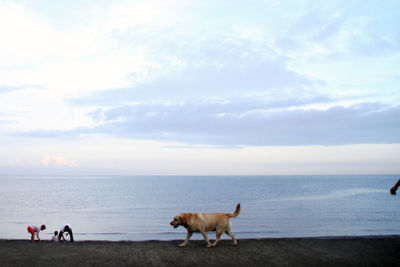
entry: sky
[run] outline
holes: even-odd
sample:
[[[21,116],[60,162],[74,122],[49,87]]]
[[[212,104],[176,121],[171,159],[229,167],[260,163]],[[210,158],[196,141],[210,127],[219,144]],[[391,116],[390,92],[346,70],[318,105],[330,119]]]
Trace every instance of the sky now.
[[[400,174],[400,1],[299,1],[295,0],[235,1],[100,1],[0,0],[0,175],[18,174],[169,175],[267,175],[320,174]]]

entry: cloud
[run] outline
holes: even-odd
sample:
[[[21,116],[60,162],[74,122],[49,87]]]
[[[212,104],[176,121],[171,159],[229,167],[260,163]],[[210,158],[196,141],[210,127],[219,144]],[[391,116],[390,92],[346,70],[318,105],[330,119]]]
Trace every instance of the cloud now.
[[[331,98],[328,93],[323,94],[324,82],[298,73],[290,69],[287,58],[278,54],[267,45],[261,46],[256,42],[234,38],[228,35],[211,38],[194,39],[189,46],[175,40],[172,44],[166,43],[162,53],[171,55],[180,64],[170,63],[161,56],[155,61],[162,62],[159,74],[149,80],[145,80],[131,87],[95,92],[83,98],[68,100],[74,106],[91,106],[97,108],[89,114],[98,125],[92,128],[83,127],[70,131],[37,132],[31,134],[50,136],[101,133],[120,137],[181,142],[191,144],[199,144],[229,146],[252,145],[256,146],[326,145],[399,142],[397,122],[398,106],[364,102],[361,92],[353,98],[354,103],[346,105],[340,102],[347,99],[345,94],[339,99]],[[342,24],[331,21],[323,26],[316,26],[315,32],[312,36],[322,41],[337,33]]]
[[[264,107],[260,105],[248,106],[244,103],[238,103],[234,105],[213,103],[188,103],[184,105],[130,106],[117,109],[111,109],[104,113],[105,120],[103,124],[93,130],[100,132],[134,138],[174,140],[188,143],[230,145],[255,145],[259,146],[272,145],[332,145],[374,143],[400,143],[400,107],[389,107],[373,104],[363,104],[358,106],[344,107],[337,106],[326,110],[279,110],[269,109],[267,103]]]
[[[54,156],[46,156],[42,158],[41,163],[44,166],[52,166],[50,165],[60,166],[77,167],[78,165],[75,160],[65,159],[64,157]]]
[[[13,132],[17,135],[40,137],[67,137],[101,133],[122,137],[178,141],[191,144],[244,145],[307,145],[318,144],[383,143],[398,142],[398,105],[397,80],[387,85],[389,75],[395,75],[398,68],[396,57],[367,61],[358,60],[360,53],[370,54],[369,50],[394,51],[399,43],[398,31],[387,26],[382,14],[368,22],[368,16],[363,16],[365,5],[356,10],[340,3],[326,5],[281,3],[272,6],[279,16],[264,16],[263,8],[245,7],[241,10],[225,5],[210,15],[190,4],[177,9],[175,1],[160,6],[152,2],[147,4],[104,4],[92,22],[68,27],[46,23],[54,14],[43,17],[21,5],[10,4],[0,12],[6,39],[0,46],[5,66],[14,63],[5,73],[0,85],[2,99],[0,112],[7,115],[2,124],[13,121],[4,132]],[[382,95],[393,99],[390,105],[371,103],[371,99],[382,102]],[[342,101],[352,94],[357,104],[343,105]],[[238,34],[238,28],[255,30],[248,36]],[[86,4],[78,13],[94,15]],[[180,28],[174,27],[190,17],[191,21]],[[229,21],[219,26],[221,13]],[[251,19],[257,12],[257,24]],[[8,27],[9,23],[15,23],[13,30]],[[208,30],[207,23],[216,27]],[[38,84],[38,86],[26,86],[21,84]],[[394,10],[390,18],[396,18]],[[384,30],[385,34],[379,35],[380,30]],[[367,93],[371,97],[365,102]]]
[[[322,82],[317,80],[311,80],[306,77],[288,69],[286,58],[278,55],[266,46],[258,48],[257,44],[224,36],[219,38],[205,38],[205,40],[194,40],[190,45],[178,45],[182,42],[170,44],[166,43],[155,61],[160,63],[158,74],[152,75],[151,79],[142,80],[131,87],[105,90],[94,92],[85,97],[70,99],[69,103],[76,105],[111,106],[120,104],[153,100],[174,101],[193,99],[202,99],[232,97],[243,97],[251,95],[278,97],[303,94]],[[162,56],[173,53],[173,57],[164,57]],[[137,76],[131,73],[134,80]]]
[[[374,144],[400,143],[400,106],[393,107],[375,103],[366,103],[347,107],[335,105],[327,109],[320,109],[312,108],[314,99],[307,102],[311,105],[303,105],[299,102],[286,103],[281,105],[253,99],[248,101],[222,102],[195,101],[183,103],[154,103],[122,106],[114,108],[97,110],[93,115],[100,125],[93,128],[79,128],[69,131],[43,131],[22,133],[23,136],[46,137],[76,136],[84,134],[107,134],[113,136],[126,138],[165,141],[174,141],[190,144],[199,144],[229,146],[284,146],[317,145]]]

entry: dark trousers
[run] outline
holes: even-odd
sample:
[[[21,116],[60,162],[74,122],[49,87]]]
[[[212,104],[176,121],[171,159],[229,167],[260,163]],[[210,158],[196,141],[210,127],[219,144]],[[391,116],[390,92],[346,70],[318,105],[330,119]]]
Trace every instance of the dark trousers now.
[[[68,229],[67,231],[70,237],[70,241],[73,242],[74,242],[73,238],[73,234],[71,229]]]
[[[68,233],[70,237],[70,241],[73,242],[74,242],[73,237],[73,233],[71,229],[69,229],[64,232],[60,231],[59,236],[60,240],[65,232],[66,232]]]

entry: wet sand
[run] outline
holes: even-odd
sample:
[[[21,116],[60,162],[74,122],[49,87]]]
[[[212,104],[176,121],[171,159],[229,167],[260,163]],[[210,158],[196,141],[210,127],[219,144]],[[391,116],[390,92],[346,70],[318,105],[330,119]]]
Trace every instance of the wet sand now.
[[[195,240],[190,242],[184,249],[177,246],[183,240],[169,241],[118,242],[102,241],[88,241],[56,243],[45,242],[39,243],[32,243],[27,240],[0,240],[0,266],[400,266],[400,236],[380,236],[378,237],[292,238],[264,239],[253,239],[239,240],[238,246],[232,246],[230,240],[223,240],[216,248],[205,248],[205,241]]]

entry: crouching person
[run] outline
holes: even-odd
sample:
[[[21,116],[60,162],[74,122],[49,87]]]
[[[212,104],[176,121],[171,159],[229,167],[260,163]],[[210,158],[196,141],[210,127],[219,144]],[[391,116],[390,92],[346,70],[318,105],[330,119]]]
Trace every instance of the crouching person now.
[[[59,242],[58,231],[55,231],[54,234],[54,236],[52,236],[51,242]]]
[[[31,234],[31,242],[34,242],[35,238],[35,234],[37,236],[38,242],[41,242],[39,235],[39,232],[45,230],[46,228],[46,226],[44,224],[40,226],[41,227],[34,225],[30,225],[27,227],[27,231]]]
[[[74,242],[72,229],[70,225],[69,224],[65,224],[61,229],[59,233],[59,240],[62,241],[66,241],[65,237],[64,236],[65,231],[70,237],[70,241],[73,242]]]

